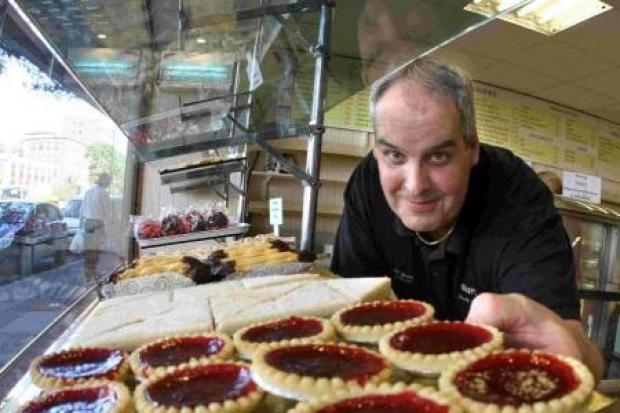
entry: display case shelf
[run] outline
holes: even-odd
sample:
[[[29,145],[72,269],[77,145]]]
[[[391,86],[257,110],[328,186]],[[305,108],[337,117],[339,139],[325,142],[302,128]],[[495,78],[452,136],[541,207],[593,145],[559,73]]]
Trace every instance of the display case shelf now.
[[[218,186],[219,185],[230,185],[230,174],[245,171],[245,158],[238,158],[201,165],[192,165],[185,167],[160,171],[161,183],[169,186],[171,193],[201,188]]]
[[[141,249],[146,249],[150,248],[197,241],[234,236],[238,236],[246,234],[250,230],[250,225],[246,223],[240,223],[223,228],[207,231],[202,231],[179,235],[146,239],[138,239],[138,243]]]

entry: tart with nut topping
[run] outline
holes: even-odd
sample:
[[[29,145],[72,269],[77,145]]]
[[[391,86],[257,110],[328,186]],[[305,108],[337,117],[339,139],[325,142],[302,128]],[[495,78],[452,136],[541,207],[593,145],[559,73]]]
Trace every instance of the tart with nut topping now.
[[[432,320],[434,313],[434,308],[425,302],[413,300],[384,300],[362,303],[347,307],[335,313],[332,317],[332,322],[338,332],[345,340],[360,343],[376,343],[383,335],[406,326],[421,324]]]
[[[217,413],[221,412],[234,413],[243,413],[252,411],[258,404],[263,396],[263,392],[252,379],[249,366],[243,363],[220,361],[211,361],[195,366],[178,368],[166,373],[153,376],[136,388],[134,402],[138,413],[147,413],[164,411],[168,413],[187,413],[202,412]]]
[[[74,348],[38,357],[32,363],[30,367],[30,374],[34,383],[44,389],[57,389],[79,385],[84,385],[104,381],[124,381],[129,371],[128,355],[121,350],[101,347],[85,347],[83,348]]]
[[[135,350],[130,357],[130,365],[137,378],[147,378],[154,374],[162,374],[177,367],[193,366],[214,359],[227,359],[233,356],[234,348],[230,338],[223,334],[208,333],[202,334],[179,336],[174,336],[158,340],[144,345]]]
[[[461,409],[457,407],[449,400],[432,388],[415,385],[410,385],[400,382],[395,384],[385,383],[378,385],[369,384],[362,388],[345,391],[317,400],[300,403],[288,413],[401,413],[405,412],[410,413],[418,412],[431,413],[460,413]]]
[[[259,349],[274,347],[280,345],[291,345],[332,340],[335,335],[335,330],[329,321],[316,317],[311,317],[307,316],[303,317],[292,316],[255,324],[248,326],[237,331],[233,336],[233,340],[241,358],[252,359],[252,353]]]
[[[458,363],[443,373],[439,380],[440,389],[447,395],[455,397],[467,412],[496,412],[500,413],[551,412],[576,413],[585,411],[594,387],[594,380],[592,375],[582,363],[573,358],[536,351],[524,350],[510,350],[501,352],[495,352],[472,361]]]
[[[388,380],[391,375],[391,366],[381,355],[361,347],[351,345],[327,343],[312,343],[308,344],[279,346],[274,348],[258,350],[254,355],[252,369],[253,376],[259,386],[271,393],[284,398],[296,400],[305,400],[314,399],[341,390],[360,387],[368,383],[379,383]]]
[[[110,382],[87,387],[80,386],[48,392],[45,392],[36,398],[27,403],[19,412],[23,413],[82,412],[119,413],[129,413],[133,411],[129,390],[123,384]]]
[[[379,343],[379,350],[389,361],[399,368],[419,376],[436,377],[444,370],[455,362],[463,360],[471,360],[501,348],[503,343],[503,334],[496,329],[490,326],[460,322],[434,322],[432,323],[406,327],[382,337]]]

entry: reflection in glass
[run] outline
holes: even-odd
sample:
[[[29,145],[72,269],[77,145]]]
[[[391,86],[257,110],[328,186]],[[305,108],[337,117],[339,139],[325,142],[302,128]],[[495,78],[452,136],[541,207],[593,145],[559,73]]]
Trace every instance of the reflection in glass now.
[[[124,229],[129,218],[124,203],[125,195],[132,187],[125,184],[125,172],[128,159],[127,141],[113,121],[94,107],[43,45],[32,42],[37,37],[27,32],[13,8],[0,8],[0,111],[3,115],[3,134],[0,143],[0,315],[0,368],[89,289],[91,284],[127,259],[127,235]],[[109,173],[110,217],[106,223],[109,237],[106,245],[96,245],[99,260],[89,268],[88,257],[96,250],[85,245],[81,250],[70,248],[77,234],[84,230],[83,202],[85,193],[99,174]]]

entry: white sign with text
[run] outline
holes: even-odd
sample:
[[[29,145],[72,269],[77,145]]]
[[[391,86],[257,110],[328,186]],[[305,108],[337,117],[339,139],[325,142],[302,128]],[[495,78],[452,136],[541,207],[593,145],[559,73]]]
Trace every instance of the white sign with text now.
[[[269,209],[270,223],[274,228],[274,234],[279,237],[279,227],[283,222],[283,207],[282,198],[271,198],[269,201]]]
[[[563,183],[562,196],[596,204],[601,204],[601,179],[599,176],[595,176],[572,172],[564,171],[563,174]]]

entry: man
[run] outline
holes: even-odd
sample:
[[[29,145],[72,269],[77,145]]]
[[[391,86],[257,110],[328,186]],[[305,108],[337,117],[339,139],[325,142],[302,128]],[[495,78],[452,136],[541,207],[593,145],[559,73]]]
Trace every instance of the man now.
[[[376,134],[373,152],[363,160],[353,173],[345,192],[345,206],[335,245],[332,270],[343,276],[373,276],[385,274],[391,276],[393,288],[399,297],[419,299],[432,303],[439,318],[460,319],[494,325],[504,331],[507,344],[559,352],[581,358],[599,378],[604,367],[599,350],[585,338],[580,322],[572,254],[568,240],[549,191],[531,169],[509,151],[479,144],[476,131],[471,81],[460,71],[430,59],[419,59],[402,71],[378,81],[372,88],[371,111]]]
[[[85,193],[81,209],[82,227],[84,232],[85,250],[86,257],[85,258],[86,274],[88,281],[96,281],[97,277],[97,265],[101,251],[108,240],[110,228],[105,227],[109,227],[112,220],[112,204],[107,189],[110,186],[112,178],[108,173],[103,173],[99,175],[94,186]]]

